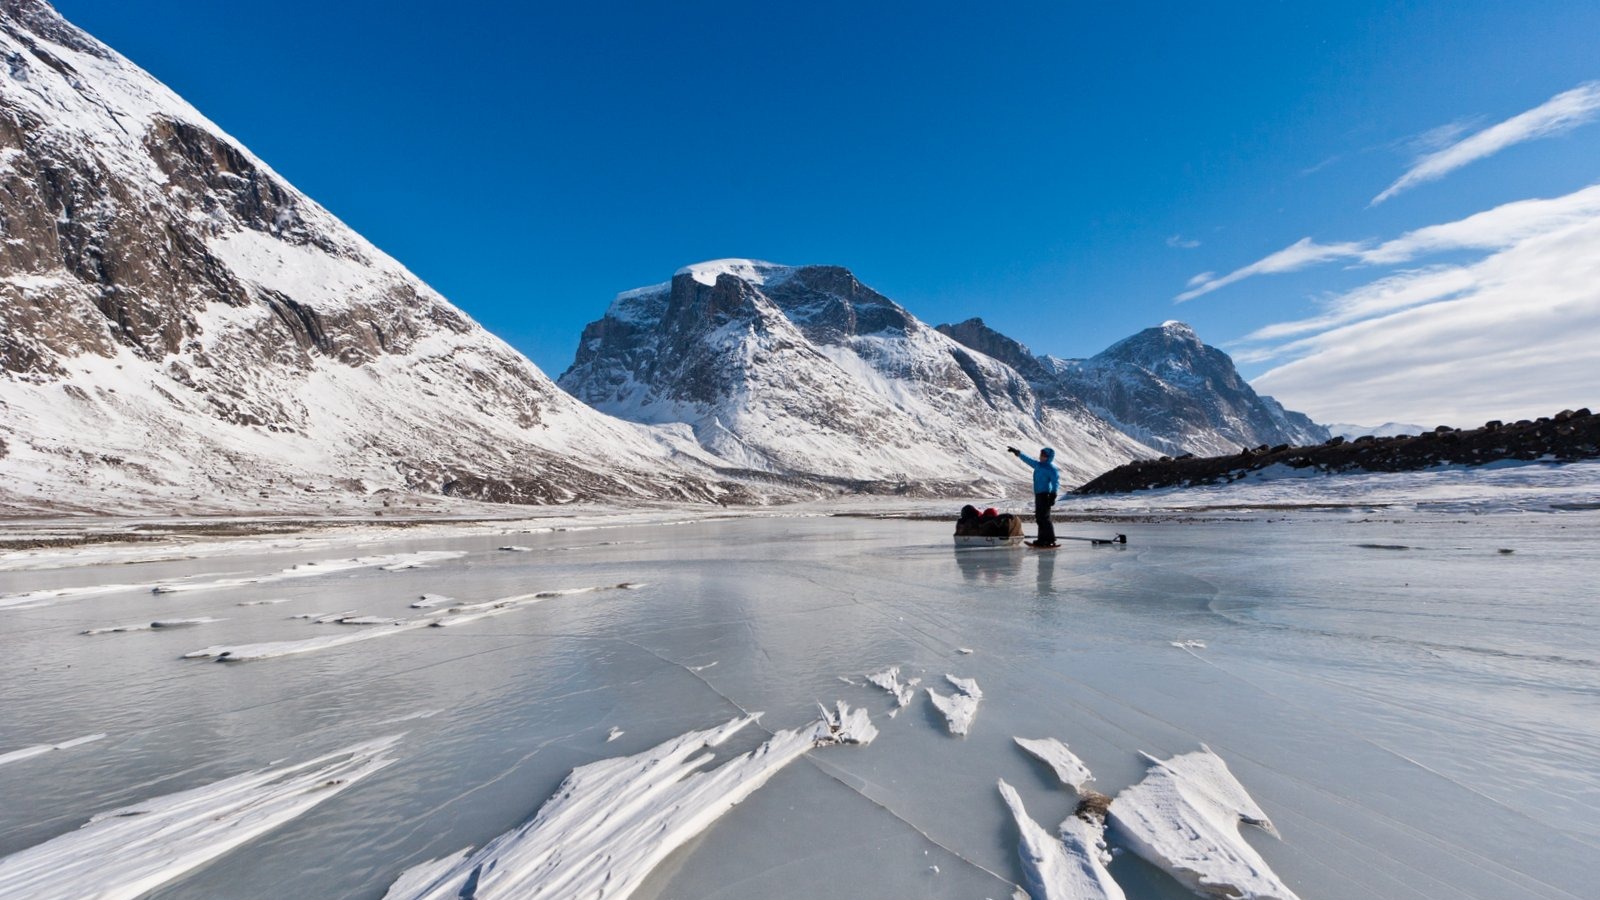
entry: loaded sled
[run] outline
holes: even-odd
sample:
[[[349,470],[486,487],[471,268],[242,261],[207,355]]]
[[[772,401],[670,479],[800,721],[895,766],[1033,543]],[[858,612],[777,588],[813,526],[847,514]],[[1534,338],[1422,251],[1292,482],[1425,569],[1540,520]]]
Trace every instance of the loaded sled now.
[[[990,508],[981,512],[970,504],[962,509],[955,528],[954,540],[957,549],[1022,548],[1024,536],[1022,522],[1019,517]]]

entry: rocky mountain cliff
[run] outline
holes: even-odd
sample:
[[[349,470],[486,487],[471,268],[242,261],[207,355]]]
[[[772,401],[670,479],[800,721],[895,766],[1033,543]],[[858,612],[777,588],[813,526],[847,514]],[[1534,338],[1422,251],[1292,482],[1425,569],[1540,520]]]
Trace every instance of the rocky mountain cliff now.
[[[939,330],[968,346],[1005,361],[1025,377],[1047,406],[1079,405],[1110,422],[1134,438],[1168,454],[1222,455],[1262,444],[1312,444],[1328,439],[1328,431],[1302,414],[1285,410],[1274,398],[1258,395],[1237,371],[1227,354],[1203,343],[1189,326],[1174,320],[1142,331],[1083,361],[1033,355],[1024,345],[991,329],[977,318],[954,325],[940,325]]]
[[[599,410],[643,423],[687,423],[704,447],[753,470],[782,473],[811,480],[843,479],[934,490],[1013,488],[1025,484],[1026,470],[1003,452],[1005,446],[1054,445],[1068,482],[1079,482],[1132,457],[1156,454],[1078,404],[1044,405],[1027,379],[1008,364],[936,331],[838,266],[779,266],[750,260],[722,260],[686,267],[668,282],[619,294],[604,317],[585,328],[573,366],[559,378],[560,385]]]
[[[66,21],[43,0],[0,0],[0,197],[0,506],[10,510],[186,511],[328,509],[386,489],[520,502],[550,502],[609,497],[710,499],[727,495],[713,459],[679,432],[642,428],[595,413],[555,387],[539,370],[291,185],[148,74]]]

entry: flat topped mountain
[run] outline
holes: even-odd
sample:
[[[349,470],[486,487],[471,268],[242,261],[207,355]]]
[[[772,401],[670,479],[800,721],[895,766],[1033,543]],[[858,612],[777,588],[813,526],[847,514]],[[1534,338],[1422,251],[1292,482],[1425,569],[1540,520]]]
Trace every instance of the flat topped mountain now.
[[[0,448],[0,508],[141,511],[327,508],[329,495],[351,502],[381,489],[535,502],[604,497],[711,497],[717,495],[704,454],[692,442],[604,417],[573,400],[526,360],[287,182],[158,81],[36,0],[0,0],[0,46],[9,68],[0,88],[0,406],[6,441]]]
[[[619,294],[604,317],[585,328],[573,366],[558,379],[561,386],[597,409],[644,423],[686,422],[706,449],[753,469],[805,478],[916,484],[964,482],[995,487],[1019,481],[1023,472],[1003,450],[1008,444],[1053,445],[1068,479],[1082,480],[1118,462],[1153,452],[1082,409],[1043,407],[1029,383],[1010,366],[945,336],[838,266],[784,266],[748,260],[720,260],[679,269],[670,282]]]

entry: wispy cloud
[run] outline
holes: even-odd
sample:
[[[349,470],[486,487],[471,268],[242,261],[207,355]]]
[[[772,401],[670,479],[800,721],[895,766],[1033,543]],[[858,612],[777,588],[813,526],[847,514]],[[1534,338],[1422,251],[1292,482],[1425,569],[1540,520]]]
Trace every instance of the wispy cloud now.
[[[1557,95],[1539,106],[1485,129],[1424,156],[1397,180],[1372,200],[1370,205],[1376,205],[1411,187],[1441,178],[1450,172],[1516,144],[1562,133],[1592,120],[1600,111],[1600,81],[1586,83]]]
[[[1166,240],[1166,244],[1169,248],[1182,249],[1193,249],[1201,246],[1201,241],[1194,239],[1187,239],[1179,235],[1171,235]]]
[[[1333,259],[1345,258],[1358,254],[1364,246],[1359,244],[1321,245],[1307,237],[1256,262],[1221,276],[1205,273],[1190,280],[1191,288],[1175,298],[1177,302],[1185,302],[1255,275],[1288,272]]]
[[[1530,237],[1555,231],[1600,216],[1600,183],[1560,197],[1514,201],[1455,221],[1419,228],[1385,242],[1367,240],[1323,245],[1308,237],[1262,259],[1221,276],[1207,272],[1190,279],[1186,290],[1175,298],[1176,302],[1185,302],[1253,276],[1297,271],[1320,263],[1342,260],[1364,265],[1399,265],[1429,254],[1463,250],[1491,251],[1510,247]]]
[[[1233,354],[1241,363],[1281,361],[1251,384],[1321,421],[1407,421],[1469,425],[1488,419],[1546,414],[1567,406],[1594,405],[1600,398],[1595,376],[1600,367],[1600,217],[1599,184],[1559,199],[1518,202],[1367,247],[1351,257],[1362,263],[1410,259],[1443,249],[1482,249],[1487,253],[1476,261],[1389,272],[1363,286],[1325,299],[1319,315],[1265,326],[1248,335]]]

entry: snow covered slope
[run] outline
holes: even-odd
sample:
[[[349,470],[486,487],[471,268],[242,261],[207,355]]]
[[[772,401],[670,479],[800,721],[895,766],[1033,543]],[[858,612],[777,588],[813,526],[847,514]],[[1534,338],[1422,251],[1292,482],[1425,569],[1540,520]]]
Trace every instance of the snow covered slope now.
[[[819,481],[910,491],[944,491],[980,484],[1026,490],[1027,470],[1003,451],[1006,446],[1055,446],[1067,483],[1076,483],[1130,458],[1155,453],[1081,407],[1043,407],[1026,379],[1008,365],[943,335],[859,281],[846,269],[834,266],[784,266],[749,260],[719,260],[683,268],[669,282],[619,294],[604,317],[585,328],[574,364],[560,379],[560,385],[601,411],[644,423],[687,423],[705,448],[748,469]]]
[[[0,510],[104,510],[117,512],[327,509],[330,495],[352,501],[384,488],[523,503],[601,497],[712,498],[720,492],[703,450],[683,436],[613,420],[574,402],[533,365],[288,183],[150,75],[72,25],[42,0],[0,0],[0,48],[8,68],[0,89]]]
[[[1005,361],[1025,376],[1049,406],[1079,405],[1104,418],[1137,439],[1171,454],[1217,455],[1237,452],[1241,448],[1286,443],[1297,445],[1320,443],[1329,437],[1327,431],[1302,414],[1285,410],[1274,398],[1258,395],[1240,375],[1226,353],[1203,343],[1188,325],[1174,321],[1141,331],[1086,361],[1033,355],[1025,346],[974,319],[954,325],[941,325],[938,329],[968,345]]]

